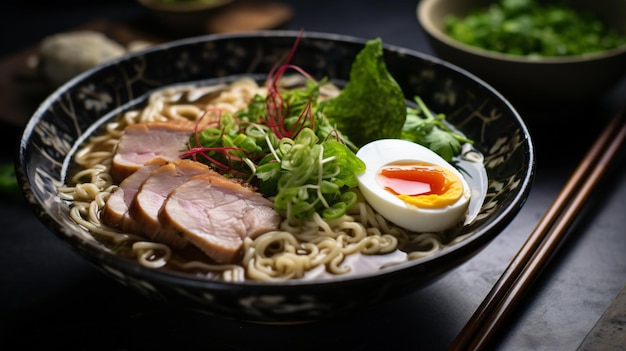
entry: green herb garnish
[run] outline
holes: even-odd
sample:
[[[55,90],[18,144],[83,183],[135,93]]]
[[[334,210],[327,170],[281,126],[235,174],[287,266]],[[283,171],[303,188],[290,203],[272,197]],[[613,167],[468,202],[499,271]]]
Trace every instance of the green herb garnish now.
[[[335,124],[337,129],[349,135],[351,141],[360,146],[372,141],[383,138],[399,138],[405,119],[406,105],[403,92],[395,80],[388,71],[383,57],[382,40],[374,39],[367,42],[366,46],[356,57],[351,69],[349,81],[343,89],[341,94],[335,98],[321,103],[321,109],[331,122]]]
[[[618,47],[626,44],[626,36],[620,34],[615,30],[609,28],[596,16],[589,12],[578,11],[571,7],[567,1],[507,0],[501,0],[487,7],[476,9],[464,17],[450,16],[446,17],[445,30],[450,36],[463,43],[487,50],[514,55],[531,56],[565,56],[597,53]]]
[[[447,161],[450,162],[454,156],[458,155],[461,151],[461,147],[463,143],[472,143],[473,141],[454,131],[444,123],[445,115],[441,114],[433,115],[429,109],[420,97],[414,97],[418,106],[414,108],[410,107],[406,107],[406,119],[402,133],[402,139],[409,140],[427,147],[438,154]]]
[[[382,138],[404,138],[425,145],[449,160],[460,152],[460,143],[470,141],[451,130],[443,123],[444,115],[432,115],[420,98],[416,97],[418,108],[407,108],[402,90],[387,70],[382,55],[382,45],[379,38],[368,42],[356,58],[351,70],[349,82],[337,97],[319,102],[320,87],[325,83],[325,79],[317,82],[298,67],[289,64],[293,51],[284,64],[271,71],[266,82],[268,96],[255,96],[247,108],[234,114],[223,113],[217,122],[190,136],[191,149],[182,157],[204,162],[226,176],[245,179],[257,188],[260,193],[273,200],[275,210],[291,221],[307,219],[317,212],[326,220],[339,219],[358,200],[354,189],[358,186],[357,175],[365,171],[366,165],[354,154],[360,145]],[[306,85],[292,89],[279,89],[278,81],[289,68],[308,78]]]
[[[14,165],[9,163],[0,165],[0,193],[4,195],[15,195],[20,193],[19,184],[16,177]]]

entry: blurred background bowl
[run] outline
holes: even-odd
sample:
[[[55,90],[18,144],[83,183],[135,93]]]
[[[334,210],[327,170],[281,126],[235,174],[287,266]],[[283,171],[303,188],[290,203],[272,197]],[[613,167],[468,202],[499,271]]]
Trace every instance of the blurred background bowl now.
[[[100,125],[124,111],[145,104],[147,97],[157,89],[180,84],[206,85],[209,80],[232,80],[245,74],[264,81],[279,59],[287,56],[300,33],[296,31],[261,31],[257,33],[201,36],[158,45],[96,67],[78,76],[62,86],[46,99],[30,119],[22,135],[16,160],[17,175],[28,202],[38,217],[59,239],[114,280],[152,299],[194,311],[227,318],[264,323],[288,323],[312,321],[358,311],[427,286],[474,256],[503,231],[515,217],[526,201],[534,175],[535,152],[528,130],[514,107],[490,86],[452,65],[436,58],[403,48],[385,45],[383,55],[390,73],[397,81],[409,101],[418,95],[433,111],[447,115],[445,119],[474,141],[474,146],[483,154],[487,180],[479,177],[486,187],[485,197],[475,196],[476,216],[462,228],[463,239],[427,256],[369,273],[341,276],[330,279],[277,282],[248,281],[237,283],[208,279],[192,274],[150,268],[140,265],[136,259],[117,254],[70,217],[70,203],[59,198],[57,187],[67,183],[69,165],[78,145]],[[364,47],[366,40],[334,34],[304,33],[291,62],[317,79],[328,78],[340,84],[348,80],[353,60]]]
[[[167,28],[183,34],[188,33],[197,33],[205,30],[206,22],[215,11],[234,2],[234,0],[137,0],[138,3],[147,8],[155,21]]]
[[[445,30],[445,19],[449,14],[462,18],[472,10],[482,8],[498,1],[495,0],[420,0],[417,9],[417,17],[436,55],[471,72],[491,85],[517,106],[531,107],[552,106],[595,99],[608,92],[626,73],[626,45],[599,54],[571,56],[533,58],[500,53],[479,48],[462,43],[450,37]],[[626,0],[574,0],[571,4],[574,9],[581,11],[589,11],[597,15],[607,26],[615,29],[626,36]]]
[[[291,6],[283,2],[270,0],[136,0],[140,4],[146,8],[152,19],[167,33],[176,35],[177,37],[194,36],[206,34],[227,33],[274,29],[289,21],[293,16],[293,10]]]

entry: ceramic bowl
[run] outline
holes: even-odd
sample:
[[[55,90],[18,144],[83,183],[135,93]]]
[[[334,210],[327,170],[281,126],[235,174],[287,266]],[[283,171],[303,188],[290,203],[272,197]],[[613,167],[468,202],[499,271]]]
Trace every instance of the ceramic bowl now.
[[[78,254],[116,281],[152,299],[209,315],[261,323],[291,323],[313,321],[361,310],[427,286],[478,253],[507,227],[525,203],[534,174],[535,160],[533,144],[525,124],[511,104],[498,92],[474,76],[442,60],[411,50],[384,44],[384,59],[408,100],[419,94],[430,108],[446,115],[449,122],[475,141],[475,146],[484,156],[486,196],[478,202],[476,217],[461,229],[465,239],[434,254],[371,273],[308,281],[229,283],[139,266],[136,260],[116,255],[70,218],[68,201],[61,200],[56,189],[67,181],[68,166],[77,146],[94,128],[130,105],[141,103],[149,93],[160,87],[182,83],[200,83],[208,79],[253,75],[266,76],[278,59],[289,53],[299,33],[295,31],[262,31],[257,33],[201,36],[158,45],[116,60],[83,73],[61,87],[46,99],[33,115],[25,128],[16,158],[17,175],[27,200],[37,216],[49,230]],[[366,39],[323,33],[304,33],[292,61],[317,79],[325,77],[338,82],[347,81],[354,56],[363,49]]]
[[[454,15],[461,18],[474,9],[482,8],[496,1],[488,0],[457,1],[453,0],[421,0],[417,7],[417,19],[424,30],[436,55],[475,74],[497,89],[518,107],[523,105],[534,107],[551,106],[585,102],[599,97],[615,86],[626,73],[626,45],[599,54],[555,57],[532,58],[501,53],[482,49],[464,44],[447,35],[444,28],[446,15]],[[571,3],[575,9],[589,11],[597,15],[608,25],[626,36],[626,22],[622,20],[626,10],[626,2],[619,0],[608,0],[601,2],[590,0],[576,0]]]

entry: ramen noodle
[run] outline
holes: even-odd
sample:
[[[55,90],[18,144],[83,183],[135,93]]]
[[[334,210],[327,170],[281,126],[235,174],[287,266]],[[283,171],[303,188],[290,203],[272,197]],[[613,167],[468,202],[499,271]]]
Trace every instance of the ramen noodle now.
[[[70,217],[115,252],[133,257],[144,267],[182,271],[209,278],[235,282],[247,280],[266,281],[282,281],[292,279],[309,279],[369,271],[430,255],[464,238],[456,236],[450,240],[440,233],[412,233],[392,224],[379,215],[361,198],[339,220],[325,221],[318,213],[296,225],[284,219],[278,229],[261,235],[254,239],[244,238],[243,259],[235,264],[219,264],[211,261],[198,250],[191,249],[175,250],[164,244],[147,240],[141,236],[124,232],[108,226],[101,221],[100,213],[113,191],[118,187],[110,173],[112,159],[125,126],[138,123],[179,120],[198,121],[208,111],[224,111],[235,112],[245,108],[255,95],[266,96],[267,90],[253,79],[242,78],[230,83],[207,86],[181,86],[169,87],[152,93],[143,108],[129,110],[107,123],[86,142],[73,156],[74,170],[67,185],[58,189],[61,198],[70,202]],[[332,89],[325,88],[330,95],[338,93]]]

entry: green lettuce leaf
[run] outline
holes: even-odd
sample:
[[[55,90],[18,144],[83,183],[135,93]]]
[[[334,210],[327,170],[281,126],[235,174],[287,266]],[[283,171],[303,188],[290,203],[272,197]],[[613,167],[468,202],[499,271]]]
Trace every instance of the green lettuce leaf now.
[[[356,57],[351,68],[350,79],[339,96],[320,103],[320,109],[336,128],[346,134],[352,142],[359,147],[371,141],[384,138],[399,138],[406,118],[406,105],[403,92],[398,84],[388,71],[384,59],[381,39],[377,38],[367,42],[364,48]]]

